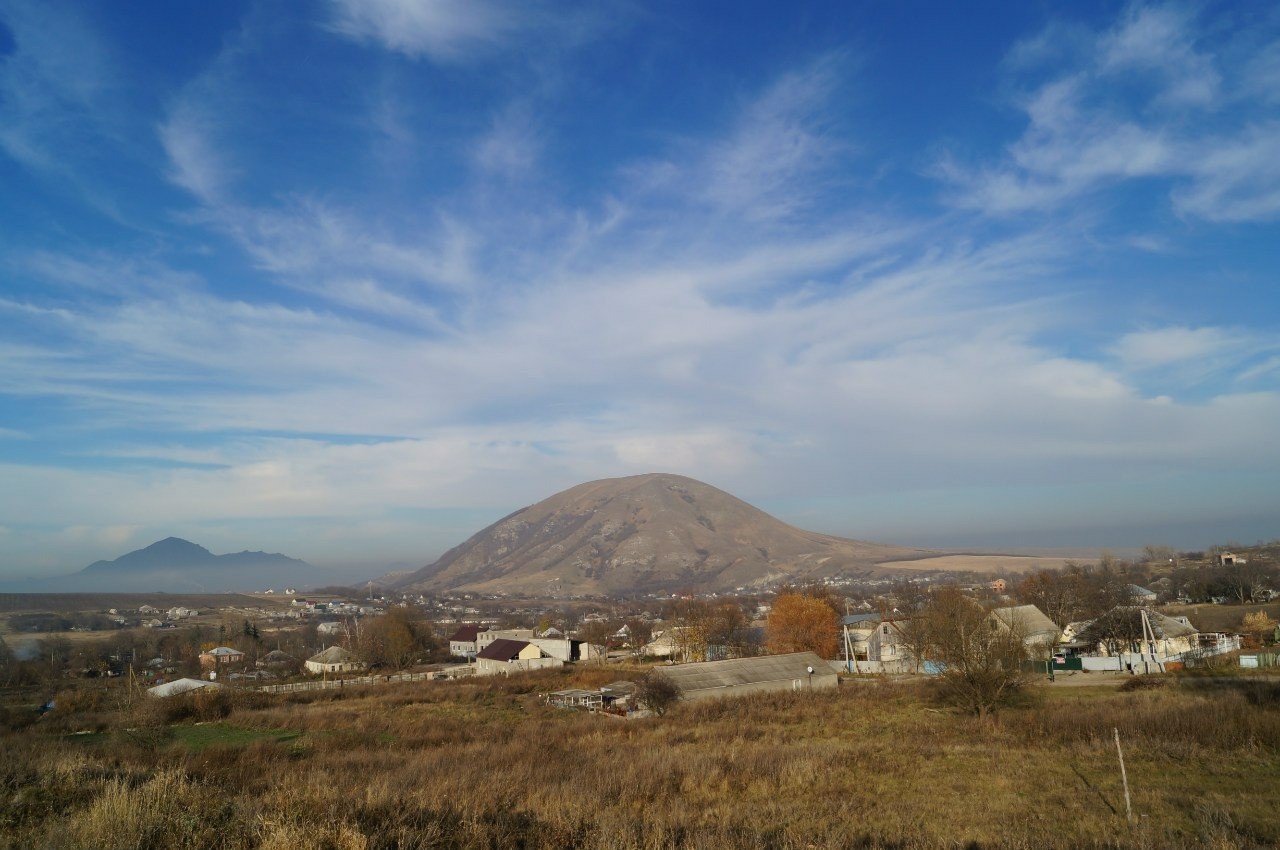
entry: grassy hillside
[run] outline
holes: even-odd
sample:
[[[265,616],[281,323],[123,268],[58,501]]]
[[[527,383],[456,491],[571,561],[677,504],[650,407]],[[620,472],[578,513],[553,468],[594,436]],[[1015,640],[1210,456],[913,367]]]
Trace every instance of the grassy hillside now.
[[[1129,691],[1093,687],[1044,692],[1040,700],[985,723],[941,709],[921,686],[847,682],[837,693],[766,696],[678,707],[662,719],[624,720],[551,709],[539,704],[536,693],[573,684],[597,685],[626,673],[599,669],[486,682],[434,683],[280,698],[222,696],[119,710],[112,694],[73,699],[40,724],[0,739],[0,847],[560,847],[647,848],[1219,847],[1275,846],[1280,837],[1273,790],[1280,781],[1280,681],[1259,679],[1233,683],[1192,680]],[[1138,823],[1127,825],[1111,727],[1120,727]],[[68,735],[87,728],[102,734]]]

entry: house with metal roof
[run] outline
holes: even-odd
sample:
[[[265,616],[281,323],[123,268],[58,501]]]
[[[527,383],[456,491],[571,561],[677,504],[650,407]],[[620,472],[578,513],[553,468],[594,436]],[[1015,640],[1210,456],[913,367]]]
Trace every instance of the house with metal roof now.
[[[526,640],[519,640],[508,638],[497,638],[479,651],[476,656],[476,675],[493,675],[563,666],[564,661],[559,658],[549,656],[538,646]]]
[[[339,646],[331,646],[310,658],[303,664],[308,672],[319,674],[354,672],[364,668],[365,664],[349,651]]]
[[[1147,588],[1134,584],[1129,584],[1128,587],[1130,598],[1135,604],[1144,605],[1148,605],[1155,604],[1158,597],[1156,592]]]
[[[1031,649],[1050,649],[1058,642],[1063,630],[1034,605],[1020,605],[993,609],[988,620],[1000,630],[1011,632],[1021,638],[1026,646]]]
[[[479,633],[488,631],[487,627],[472,623],[461,625],[449,638],[450,655],[465,658],[474,658],[479,649],[477,641]]]
[[[654,672],[673,684],[680,690],[682,700],[693,700],[737,696],[759,692],[829,690],[838,687],[838,676],[829,663],[811,651],[787,654],[691,663],[654,668]]]
[[[226,665],[242,663],[245,658],[245,653],[237,649],[224,646],[219,646],[201,653],[199,657],[200,662],[203,667],[220,667]]]

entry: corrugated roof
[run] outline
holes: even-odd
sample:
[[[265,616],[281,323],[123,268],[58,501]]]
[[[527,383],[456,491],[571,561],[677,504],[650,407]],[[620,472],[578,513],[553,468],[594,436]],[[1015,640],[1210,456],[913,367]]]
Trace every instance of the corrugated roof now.
[[[687,694],[692,691],[730,688],[738,686],[799,679],[807,680],[812,666],[814,675],[836,675],[828,663],[811,651],[790,654],[692,663],[655,668],[656,673],[666,678]]]
[[[530,645],[528,641],[510,639],[506,638],[498,638],[491,643],[486,648],[478,653],[477,658],[499,661],[509,661],[517,657],[524,648]]]
[[[864,613],[862,614],[847,615],[842,618],[842,625],[849,626],[861,623],[877,623],[881,618],[878,613]]]

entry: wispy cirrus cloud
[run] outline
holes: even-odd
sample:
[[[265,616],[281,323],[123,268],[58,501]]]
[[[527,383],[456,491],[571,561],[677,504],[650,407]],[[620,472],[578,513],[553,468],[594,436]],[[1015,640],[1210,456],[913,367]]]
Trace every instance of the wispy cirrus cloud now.
[[[1006,64],[1028,127],[998,140],[999,160],[951,163],[947,179],[960,209],[937,207],[920,173],[899,191],[876,193],[875,182],[920,151],[881,157],[856,130],[863,66],[847,53],[811,53],[723,83],[693,126],[654,133],[638,122],[615,150],[559,113],[575,86],[527,83],[528,55],[512,58],[548,7],[521,5],[512,21],[489,21],[496,4],[331,5],[322,27],[261,34],[258,18],[227,34],[220,53],[146,121],[168,157],[156,168],[187,200],[154,242],[22,250],[0,258],[19,290],[0,299],[11,334],[0,345],[0,393],[56,411],[27,459],[8,454],[0,514],[27,529],[55,511],[64,527],[127,528],[141,515],[179,530],[201,520],[230,530],[256,524],[304,544],[349,528],[351,551],[390,536],[424,557],[461,539],[457,527],[422,543],[421,517],[457,506],[499,514],[581,480],[667,468],[705,478],[750,498],[791,493],[838,500],[823,522],[842,534],[908,527],[915,504],[937,499],[936,521],[982,522],[983,490],[1040,494],[1045,512],[1078,511],[1109,521],[1117,487],[1138,504],[1142,485],[1172,474],[1192,511],[1198,475],[1235,474],[1231,508],[1268,503],[1246,478],[1280,468],[1280,451],[1267,430],[1280,412],[1279,372],[1263,321],[1197,316],[1203,306],[1168,304],[1161,286],[1182,246],[1156,215],[1104,239],[1085,231],[1108,216],[1073,209],[1119,183],[1154,186],[1198,226],[1269,216],[1271,106],[1246,119],[1214,111],[1223,98],[1271,99],[1240,84],[1266,75],[1265,49],[1247,43],[1228,56],[1188,15],[1135,5],[1112,26],[1068,27],[1019,48]],[[310,38],[307,57],[397,54],[367,74],[345,67],[306,108],[292,112],[266,97],[257,71],[295,38]],[[659,70],[664,52],[581,87],[605,90]],[[1111,295],[1141,257],[1142,298]],[[582,177],[564,162],[591,159]]]
[[[99,109],[106,97],[114,75],[106,48],[74,10],[55,3],[23,2],[16,0],[0,5],[0,19],[13,36],[14,50],[0,61],[0,149],[23,164],[44,170],[63,171],[62,157],[83,147],[95,125],[102,131]]]
[[[935,173],[954,184],[953,203],[996,215],[1054,211],[1070,200],[1102,193],[1123,183],[1147,179],[1162,180],[1178,212],[1212,221],[1265,221],[1280,215],[1280,174],[1274,166],[1280,146],[1280,125],[1273,101],[1265,94],[1270,46],[1260,47],[1239,36],[1236,43],[1205,43],[1198,37],[1193,15],[1178,6],[1135,4],[1111,28],[1087,37],[1076,30],[1064,45],[1051,45],[1044,35],[1015,48],[1011,67],[1022,73],[1040,61],[1067,52],[1066,66],[1055,64],[1048,80],[1020,97],[1017,104],[1029,122],[1022,136],[1006,148],[1004,158],[994,165],[969,166],[944,156]],[[1246,119],[1207,120],[1226,109],[1243,110]]]
[[[335,31],[359,41],[371,42],[412,57],[426,57],[436,61],[455,62],[471,57],[477,52],[486,52],[502,45],[531,23],[531,4],[504,2],[500,0],[333,0],[331,25]]]

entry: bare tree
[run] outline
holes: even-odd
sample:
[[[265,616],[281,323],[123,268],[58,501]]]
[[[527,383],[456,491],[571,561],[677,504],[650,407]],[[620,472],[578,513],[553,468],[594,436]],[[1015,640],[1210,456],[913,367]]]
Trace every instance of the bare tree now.
[[[637,682],[635,697],[638,704],[659,716],[664,715],[668,709],[678,701],[681,695],[679,688],[668,679],[656,671],[650,671]]]
[[[996,627],[983,607],[954,587],[940,588],[922,614],[928,623],[931,647],[929,654],[944,667],[940,676],[943,695],[954,704],[981,717],[996,711],[1021,689],[1027,679],[1020,666],[1028,654],[1022,639],[1011,631]]]

